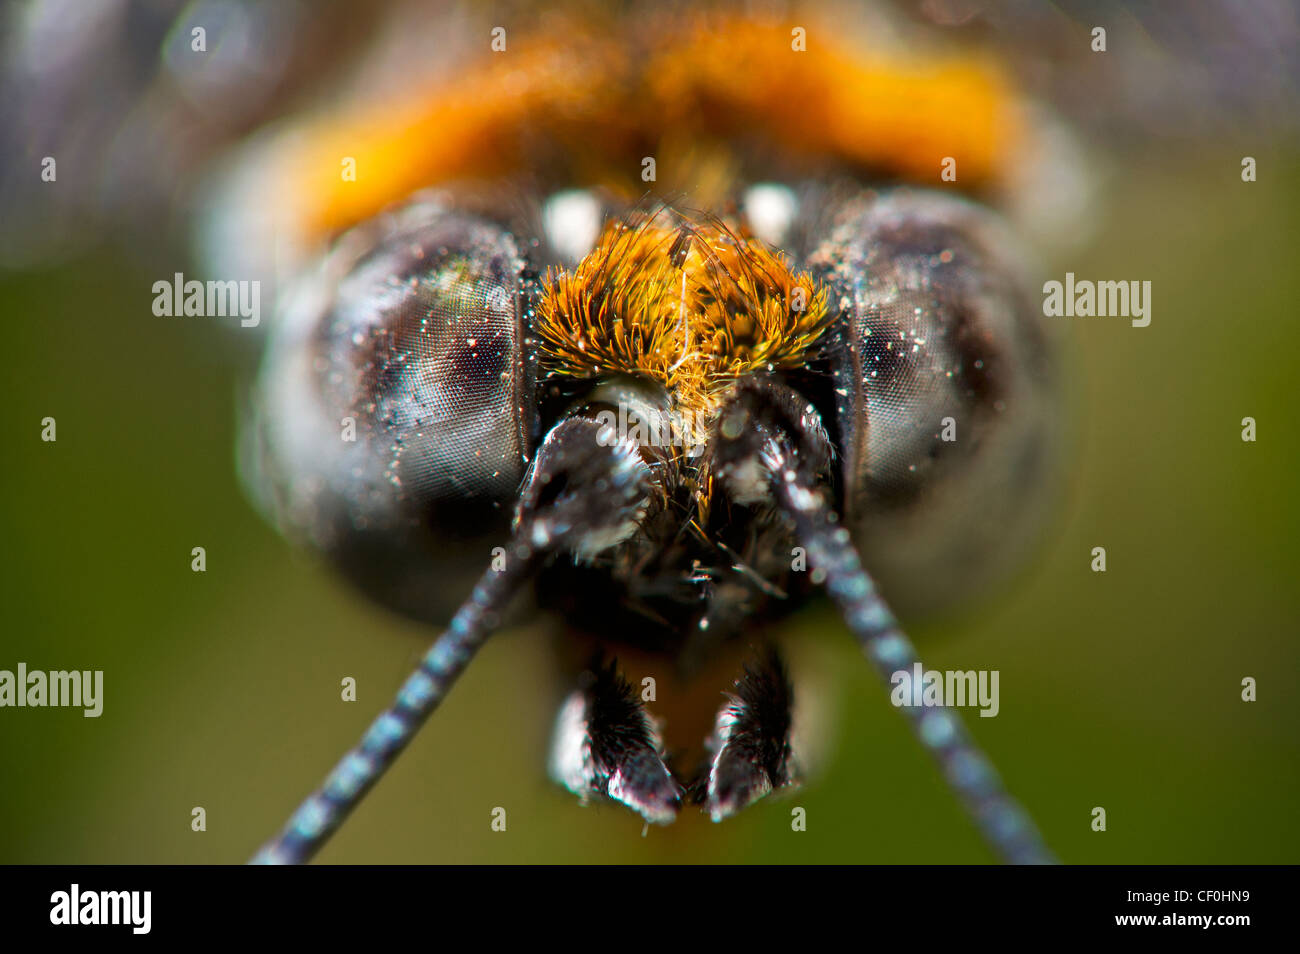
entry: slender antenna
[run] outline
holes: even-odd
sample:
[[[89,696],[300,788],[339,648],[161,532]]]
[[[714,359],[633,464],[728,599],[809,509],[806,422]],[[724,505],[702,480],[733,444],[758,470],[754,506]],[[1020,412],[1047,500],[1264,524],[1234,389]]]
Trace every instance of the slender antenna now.
[[[846,528],[838,525],[838,517],[808,467],[800,465],[779,448],[785,441],[771,440],[759,456],[767,470],[779,505],[794,521],[796,533],[814,567],[826,573],[826,586],[866,655],[887,684],[897,670],[911,671],[919,662],[917,652],[880,595],[862,564]],[[992,847],[1007,862],[1017,864],[1048,864],[1056,863],[1029,815],[1005,790],[995,768],[967,731],[959,717],[944,707],[901,706],[922,745],[936,758],[945,776]]]
[[[565,550],[583,551],[592,547],[610,546],[632,533],[648,505],[651,472],[633,443],[621,439],[611,440],[597,420],[567,416],[550,430],[532,461],[521,486],[512,537],[504,568],[484,571],[471,594],[401,688],[394,703],[375,720],[358,745],[347,753],[317,790],[299,806],[279,836],[261,848],[252,863],[300,864],[312,857],[401,753],[496,627],[510,599],[548,555]]]
[[[261,848],[251,864],[301,864],[309,861],[396,759],[437,706],[498,623],[502,611],[536,566],[536,555],[524,544],[516,544],[503,570],[489,569],[479,579],[472,593],[400,689],[394,702],[374,721],[358,745],[349,751],[329,774],[322,786],[298,807],[281,833]]]
[[[917,653],[863,567],[849,534],[827,497],[819,475],[831,464],[832,446],[814,406],[792,389],[770,378],[739,382],[735,395],[721,413],[714,441],[716,474],[734,496],[753,497],[753,471],[763,473],[779,508],[793,521],[797,540],[804,547],[813,567],[825,575],[825,585],[864,652],[887,684],[896,672],[913,670],[919,663]],[[989,843],[1005,861],[1018,864],[1055,862],[1030,817],[1006,792],[992,764],[975,743],[956,714],[943,707],[900,706],[924,748],[936,758],[945,777]]]

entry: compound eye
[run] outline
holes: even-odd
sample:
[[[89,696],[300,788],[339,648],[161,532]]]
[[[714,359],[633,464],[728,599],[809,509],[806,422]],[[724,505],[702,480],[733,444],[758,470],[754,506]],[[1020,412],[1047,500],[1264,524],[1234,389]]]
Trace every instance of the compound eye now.
[[[1023,523],[1043,494],[1056,409],[1051,356],[1039,315],[1024,287],[1024,263],[1013,241],[991,213],[973,204],[943,195],[902,190],[880,196],[868,192],[829,212],[829,236],[807,260],[834,290],[843,311],[834,369],[845,507],[865,549],[880,553],[882,562],[904,564],[913,586],[937,572],[951,576],[960,564],[979,561],[980,550]]]
[[[342,237],[317,271],[301,281],[277,319],[260,376],[254,418],[246,432],[243,459],[244,480],[263,509],[289,534],[322,550],[370,593],[389,605],[424,619],[440,619],[437,593],[456,592],[454,580],[466,548],[503,535],[509,523],[509,506],[522,477],[533,410],[529,364],[524,357],[521,318],[527,285],[524,259],[511,233],[486,220],[424,201],[367,224]],[[428,585],[436,578],[448,583],[445,588]]]
[[[339,406],[352,408],[376,454],[383,458],[385,477],[402,497],[418,502],[465,498],[507,499],[519,484],[524,450],[523,385],[518,312],[523,262],[510,235],[489,224],[457,216],[443,216],[429,228],[392,236],[340,283],[335,308],[324,326],[326,365],[325,387]]]
[[[885,300],[870,300],[854,312],[850,325],[857,352],[857,366],[853,372],[861,382],[867,406],[866,449],[863,460],[876,500],[904,498],[921,486],[944,452],[943,429],[954,432],[958,421],[988,380],[984,373],[995,363],[989,351],[965,352],[960,332],[965,328],[964,319],[930,290],[902,290]]]

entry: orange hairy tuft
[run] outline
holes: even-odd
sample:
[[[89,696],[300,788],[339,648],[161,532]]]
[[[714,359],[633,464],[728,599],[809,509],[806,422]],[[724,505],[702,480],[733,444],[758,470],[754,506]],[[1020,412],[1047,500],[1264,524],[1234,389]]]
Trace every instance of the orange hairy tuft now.
[[[671,221],[661,214],[632,225],[618,221],[607,228],[596,249],[571,272],[550,273],[536,324],[544,362],[552,372],[584,378],[623,373],[661,382],[681,410],[711,412],[721,392],[740,375],[800,367],[815,350],[830,320],[827,291],[807,275],[793,271],[786,260],[755,241],[741,237],[719,221]]]

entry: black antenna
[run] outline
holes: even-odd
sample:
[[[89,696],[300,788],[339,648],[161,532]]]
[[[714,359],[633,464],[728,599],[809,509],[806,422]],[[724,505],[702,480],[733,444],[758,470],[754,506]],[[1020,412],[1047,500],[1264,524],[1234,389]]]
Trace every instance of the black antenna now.
[[[811,566],[825,574],[825,586],[868,659],[888,685],[894,673],[919,665],[919,655],[875,587],[835,509],[829,503],[814,461],[829,459],[824,434],[812,408],[786,388],[769,384],[754,387],[740,394],[744,415],[754,423],[723,454],[733,461],[757,459],[766,472],[778,506],[793,520],[797,540],[806,550]],[[994,766],[967,731],[960,718],[946,707],[901,706],[922,746],[936,758],[945,777],[993,849],[1009,864],[1050,864],[1056,862],[1027,812],[1006,792]]]
[[[310,860],[390,766],[449,691],[481,645],[496,628],[510,600],[548,554],[581,547],[585,540],[607,536],[611,529],[633,525],[647,507],[650,470],[632,443],[610,438],[594,420],[572,417],[561,420],[546,436],[522,482],[513,532],[503,569],[490,568],[480,578],[473,591],[400,690],[393,704],[374,721],[360,742],[341,759],[320,788],[300,805],[279,835],[261,848],[251,863],[300,864]]]
[[[320,787],[299,806],[279,835],[260,849],[252,864],[300,864],[308,862],[401,753],[444,697],[486,639],[496,628],[502,611],[536,566],[536,555],[524,544],[516,543],[502,570],[489,569],[480,578],[470,595],[403,685],[394,701],[371,725],[358,745],[345,754]]]

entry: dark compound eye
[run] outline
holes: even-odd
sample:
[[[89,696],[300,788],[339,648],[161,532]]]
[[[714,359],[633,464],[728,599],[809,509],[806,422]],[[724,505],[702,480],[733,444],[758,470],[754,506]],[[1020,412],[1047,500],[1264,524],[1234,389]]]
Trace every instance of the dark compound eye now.
[[[371,466],[382,466],[383,476],[402,499],[416,506],[446,499],[508,499],[522,476],[525,425],[521,418],[523,381],[519,315],[523,263],[512,236],[492,224],[458,214],[445,214],[415,229],[390,235],[339,283],[333,311],[321,326],[326,391],[338,408],[355,416],[372,453]]]
[[[455,541],[491,537],[508,523],[507,507],[522,477],[533,404],[529,369],[522,347],[521,318],[526,287],[524,260],[510,232],[480,218],[425,202],[376,221],[345,236],[278,323],[262,374],[252,480],[281,524],[337,558],[387,592],[371,594],[424,617],[422,593],[452,588],[429,587],[430,563],[451,555]],[[420,551],[434,535],[421,536],[424,527],[449,544],[439,555]]]
[[[937,577],[958,588],[956,578],[988,565],[989,540],[1007,541],[998,551],[1010,550],[1017,529],[1031,522],[1047,487],[1055,396],[1053,372],[1041,320],[1024,291],[1023,259],[991,213],[966,202],[936,194],[902,191],[880,196],[868,192],[824,213],[828,236],[808,258],[808,265],[832,286],[843,310],[834,362],[845,509],[864,549],[878,558],[877,572],[903,591],[934,586]],[[905,579],[894,583],[891,566]]]
[[[403,492],[419,500],[483,496],[503,499],[518,485],[523,451],[517,387],[518,336],[517,331],[518,278],[502,279],[498,260],[514,251],[487,244],[463,254],[443,250],[453,246],[441,245],[422,257],[423,270],[407,280],[395,279],[394,301],[361,346],[364,397],[367,408],[373,406],[371,435],[377,446],[389,441],[391,453],[389,476]],[[348,318],[344,316],[343,336],[349,334]]]
[[[878,309],[868,320],[866,332],[860,345],[863,374],[882,388],[897,388],[905,376],[914,374],[917,344],[913,337],[882,310]]]

